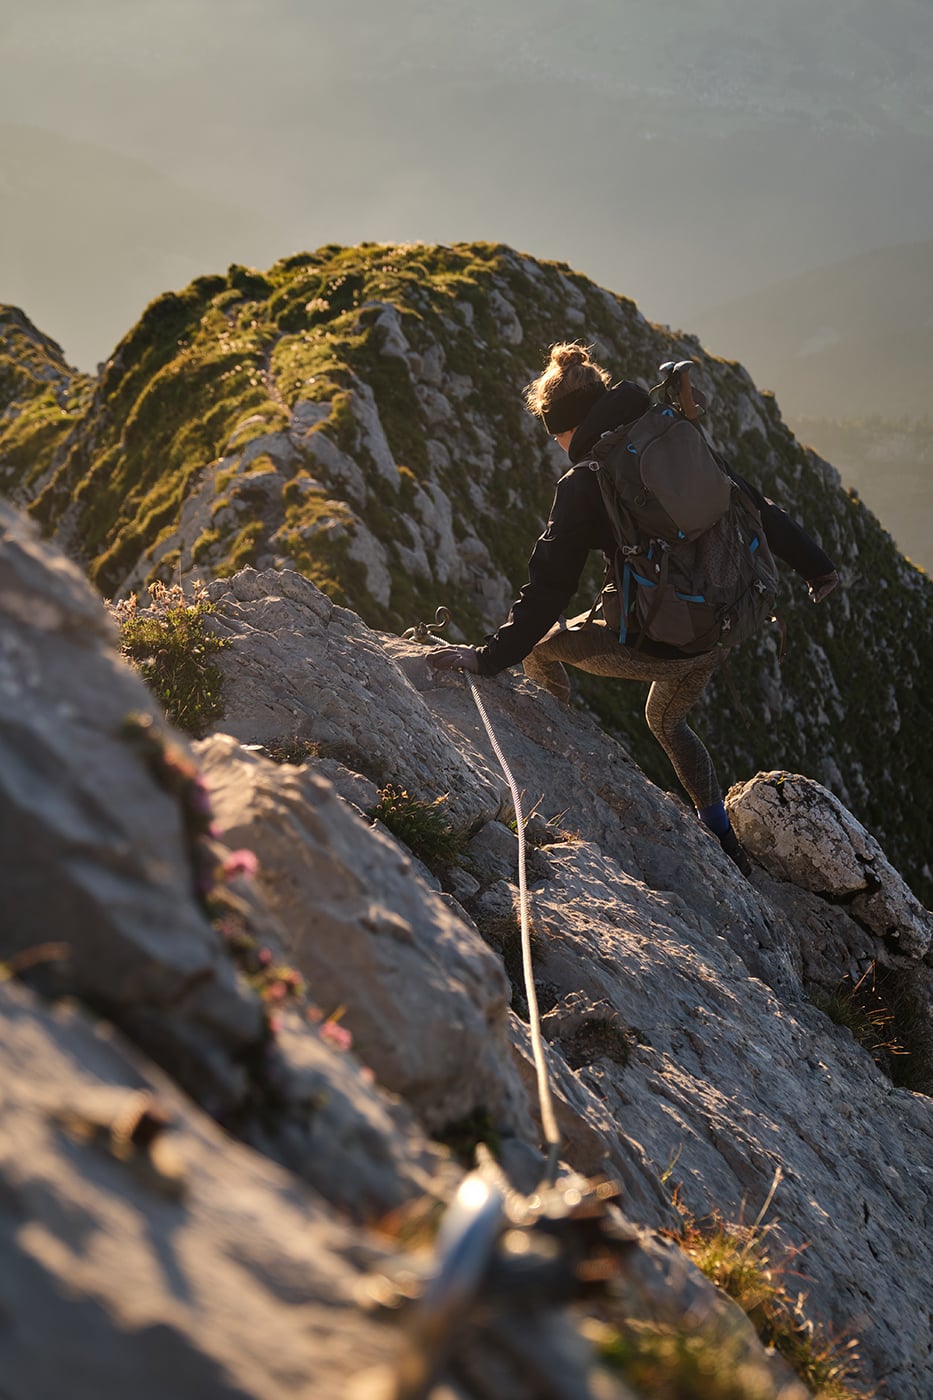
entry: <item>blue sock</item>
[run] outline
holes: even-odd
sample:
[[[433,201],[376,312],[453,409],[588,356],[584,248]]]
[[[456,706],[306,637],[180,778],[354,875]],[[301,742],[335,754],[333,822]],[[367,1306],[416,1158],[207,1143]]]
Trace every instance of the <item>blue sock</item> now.
[[[697,810],[699,819],[718,837],[723,836],[730,828],[730,821],[722,800],[717,803]]]

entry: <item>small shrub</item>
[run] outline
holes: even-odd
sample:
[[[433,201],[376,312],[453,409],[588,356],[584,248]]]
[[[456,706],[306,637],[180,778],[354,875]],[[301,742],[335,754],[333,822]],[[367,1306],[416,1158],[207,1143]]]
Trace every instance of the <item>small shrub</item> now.
[[[222,713],[222,674],[210,657],[229,644],[226,640],[205,629],[204,620],[213,609],[204,589],[196,586],[192,602],[187,601],[180,585],[168,586],[157,581],[150,585],[151,607],[146,614],[138,613],[136,595],[111,606],[111,611],[120,626],[122,654],[136,667],[162,706],[169,720],[179,728],[192,735],[202,734],[209,722]]]
[[[368,813],[372,819],[381,821],[391,833],[406,845],[430,868],[446,866],[454,862],[461,853],[465,844],[465,836],[453,829],[441,810],[447,799],[446,793],[429,803],[416,798],[397,785],[389,784],[379,790],[379,803]]]
[[[511,1009],[527,1024],[530,1016],[525,986],[520,917],[516,912],[506,915],[487,915],[477,918],[477,927],[482,937],[502,958],[512,992],[510,1003]],[[544,992],[543,1001],[539,995],[539,1009],[549,1009],[555,1000],[549,997],[546,990],[536,985],[536,992]],[[537,938],[532,926],[530,936],[533,961]]]
[[[636,1036],[616,1019],[608,1016],[593,1016],[586,1019],[573,1030],[560,1036],[560,1045],[569,1066],[574,1070],[593,1063],[597,1058],[609,1058],[624,1069],[630,1063]]]

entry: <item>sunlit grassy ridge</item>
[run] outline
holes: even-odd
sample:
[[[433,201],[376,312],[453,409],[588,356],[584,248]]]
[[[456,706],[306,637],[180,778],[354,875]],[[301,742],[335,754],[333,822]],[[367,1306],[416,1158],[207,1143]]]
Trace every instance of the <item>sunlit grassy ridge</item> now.
[[[710,427],[733,464],[806,524],[841,567],[844,586],[820,609],[810,607],[803,582],[789,575],[779,608],[788,625],[788,654],[779,665],[775,638],[760,637],[740,650],[730,663],[746,714],[719,680],[697,710],[697,725],[712,746],[724,785],[777,766],[813,775],[835,790],[880,839],[926,901],[933,902],[928,853],[933,846],[933,708],[933,592],[926,576],[903,560],[873,515],[795,442],[769,395],[758,395],[741,366],[706,356],[696,340],[646,322],[633,305],[562,264],[539,262],[500,245],[330,247],[282,259],[266,272],[236,266],[156,299],[121,343],[95,383],[70,372],[38,334],[16,346],[9,322],[0,323],[2,347],[17,366],[0,427],[0,481],[84,566],[105,596],[158,580],[226,575],[245,565],[297,568],[372,625],[399,631],[448,604],[460,634],[477,640],[502,620],[503,600],[525,582],[528,553],[545,517],[563,461],[522,408],[521,393],[556,339],[581,338],[619,375],[650,382],[659,361],[688,354],[698,359],[714,405]],[[583,678],[578,693],[624,738],[651,777],[671,788],[674,778],[642,720],[642,688]],[[486,553],[452,576],[437,532],[445,520],[457,554],[479,540]],[[595,560],[576,604],[587,608],[601,572]]]
[[[54,458],[57,448],[64,442],[78,415],[83,412],[90,394],[91,380],[68,365],[60,346],[40,332],[17,308],[0,306],[0,488],[16,482],[30,489]]]

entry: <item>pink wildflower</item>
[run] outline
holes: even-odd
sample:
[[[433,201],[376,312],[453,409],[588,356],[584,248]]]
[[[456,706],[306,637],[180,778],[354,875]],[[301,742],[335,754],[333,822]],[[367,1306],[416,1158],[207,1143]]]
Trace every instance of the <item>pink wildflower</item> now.
[[[238,876],[252,878],[258,873],[259,863],[257,858],[253,851],[244,848],[233,851],[226,857],[223,863],[223,875],[228,879]]]
[[[353,1040],[351,1032],[334,1020],[327,1020],[321,1027],[321,1037],[334,1047],[346,1052],[352,1048]]]

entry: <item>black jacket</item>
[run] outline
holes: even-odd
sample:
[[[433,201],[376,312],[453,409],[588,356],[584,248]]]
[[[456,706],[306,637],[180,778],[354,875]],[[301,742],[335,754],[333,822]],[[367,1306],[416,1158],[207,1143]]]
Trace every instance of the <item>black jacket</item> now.
[[[601,434],[636,418],[649,406],[646,392],[625,380],[600,398],[572,437],[569,454],[572,466],[558,483],[547,525],[529,559],[529,580],[514,603],[506,622],[478,650],[479,674],[492,675],[521,661],[561,616],[578,590],[580,578],[590,550],[600,550],[609,561],[615,554],[616,543],[595,473],[589,468],[589,453]],[[750,496],[759,510],[770,550],[808,581],[831,572],[834,566],[826,554],[789,515],[728,467],[731,478]],[[644,640],[641,645],[642,653],[667,657],[680,655],[675,649]]]

